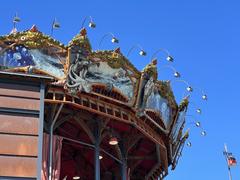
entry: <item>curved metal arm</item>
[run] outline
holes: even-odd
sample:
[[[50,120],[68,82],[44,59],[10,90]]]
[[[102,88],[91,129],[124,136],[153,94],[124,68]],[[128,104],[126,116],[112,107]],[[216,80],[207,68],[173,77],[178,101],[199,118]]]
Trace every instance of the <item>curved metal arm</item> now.
[[[197,87],[194,87],[192,90],[195,89],[193,90],[197,90],[201,92],[201,98],[206,101],[208,100],[208,97],[206,93],[201,89]],[[191,92],[192,92],[191,90],[190,93]],[[189,91],[188,91],[188,92],[189,92]]]
[[[190,87],[190,85],[187,81],[180,79],[182,80],[176,80],[174,81],[181,82],[182,82],[189,87]]]
[[[145,56],[146,54],[146,53],[143,49],[139,44],[132,46],[129,50],[127,54],[127,58],[133,50],[137,48],[141,49],[140,50],[140,54],[139,52],[140,55]],[[142,53],[143,54],[141,54],[141,53]]]
[[[195,120],[193,121],[192,121],[186,124],[186,125],[190,124],[194,124],[196,127],[201,129],[201,134],[202,136],[206,136],[208,134],[206,132],[201,125],[201,124],[198,120],[197,122],[195,118],[194,117],[196,116],[191,115],[187,115],[185,116],[191,117]]]
[[[208,98],[207,94],[201,89],[197,87],[194,87],[194,89],[196,89],[200,91],[202,96],[203,101],[204,100],[207,100]]]
[[[81,26],[81,30],[83,28],[85,23],[88,18],[90,19],[89,27],[94,28],[96,27],[96,25],[93,21],[92,17],[90,16],[86,16],[83,21]]]
[[[112,38],[111,42],[112,40],[113,43],[117,43],[120,41],[112,34],[114,33],[108,32],[110,33],[105,34],[101,39],[99,43],[99,49],[101,46],[103,41],[107,36],[111,36]]]
[[[201,123],[198,121],[194,122],[196,121],[190,121],[192,122],[188,122],[186,125],[186,126],[189,125],[195,125],[197,127],[201,127]]]
[[[187,84],[187,89],[186,87],[187,92],[192,92],[193,90],[192,86],[190,86],[190,84],[186,81],[181,79],[179,80],[175,80],[175,78],[172,82],[171,80],[170,83],[175,82],[181,82],[185,84],[186,86]],[[184,98],[185,96],[185,92],[184,90],[182,97]],[[189,96],[190,96],[190,94],[186,95]]]
[[[196,107],[196,112],[199,114],[203,113],[202,112],[201,108],[198,107],[195,102],[191,101],[189,101],[189,105],[190,104],[194,106],[195,109]]]
[[[195,116],[193,115],[185,115],[185,117],[189,117],[194,120],[189,122],[185,125],[192,124],[193,124],[197,126],[198,127],[202,126],[200,125],[202,124],[198,121],[197,121]],[[196,123],[197,123],[197,124],[196,125]]]
[[[174,74],[173,73],[174,77],[179,78],[180,78],[181,74],[172,66],[170,65],[166,65],[161,67],[160,66],[159,70],[162,69],[166,69],[167,68],[172,70]]]
[[[156,55],[160,52],[164,52],[167,56],[167,60],[171,62],[173,62],[174,59],[173,58],[170,54],[168,50],[161,48],[159,49],[152,55],[151,59],[157,58],[156,57]]]

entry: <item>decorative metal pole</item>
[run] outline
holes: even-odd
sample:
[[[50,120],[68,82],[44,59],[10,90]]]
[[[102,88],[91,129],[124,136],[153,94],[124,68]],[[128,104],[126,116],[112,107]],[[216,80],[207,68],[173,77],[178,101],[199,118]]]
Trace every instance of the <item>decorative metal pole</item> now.
[[[127,164],[126,160],[123,160],[121,167],[121,172],[122,180],[127,180]]]
[[[57,120],[62,109],[64,104],[62,102],[53,120],[52,121],[50,128],[49,143],[49,178],[47,179],[52,180],[52,176],[53,164],[53,136],[54,126]]]
[[[228,145],[224,144],[224,149],[223,154],[225,157],[227,164],[228,168],[229,180],[233,180],[232,179],[231,169],[228,161],[229,152],[228,154],[227,146]]]
[[[95,180],[100,180],[100,162],[99,158],[100,154],[100,130],[99,123],[97,120],[96,124],[95,133]]]
[[[127,156],[126,149],[123,143],[121,142],[123,141],[120,141],[119,146],[121,153],[121,157],[122,163],[120,164],[121,168],[121,180],[129,180],[128,177],[128,172],[127,167],[128,169],[127,162]]]
[[[56,17],[53,21],[51,28],[51,37],[53,34],[54,29],[59,29],[60,28],[60,24],[57,22]]]

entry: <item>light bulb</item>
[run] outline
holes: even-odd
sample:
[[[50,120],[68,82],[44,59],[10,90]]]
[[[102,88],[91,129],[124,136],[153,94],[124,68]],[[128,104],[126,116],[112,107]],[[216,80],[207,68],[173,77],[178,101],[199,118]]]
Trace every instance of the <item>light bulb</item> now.
[[[77,180],[80,179],[80,176],[75,176],[74,175],[73,180]]]
[[[146,52],[143,50],[142,50],[138,53],[142,56],[146,56]]]
[[[167,58],[167,61],[172,62],[173,62],[174,58],[173,57],[169,55]]]
[[[95,23],[91,21],[89,24],[90,29],[91,28],[95,28],[96,26],[96,24]]]
[[[119,43],[119,40],[115,37],[114,36],[111,40],[112,43]]]
[[[191,142],[187,142],[187,146],[190,147],[192,146]]]
[[[174,77],[179,78],[181,76],[179,72],[175,71],[177,72],[174,72]]]
[[[200,127],[201,123],[199,122],[197,122],[194,124],[198,127]]]
[[[201,134],[202,136],[206,136],[206,131],[202,131]]]
[[[112,145],[117,145],[118,143],[118,141],[116,137],[111,137],[109,141],[109,144]]]
[[[186,88],[188,92],[192,92],[193,90],[194,89],[190,86],[189,86]]]
[[[201,112],[202,112],[200,108],[199,108],[195,111],[199,114],[201,114]]]
[[[207,100],[207,95],[205,94],[201,96],[203,97],[202,98],[203,100]]]

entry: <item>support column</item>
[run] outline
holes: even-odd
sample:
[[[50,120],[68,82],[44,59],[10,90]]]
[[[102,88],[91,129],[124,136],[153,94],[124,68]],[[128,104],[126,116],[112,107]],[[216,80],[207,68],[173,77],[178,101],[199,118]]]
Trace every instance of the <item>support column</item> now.
[[[121,153],[121,161],[122,159],[121,168],[121,179],[124,180],[128,180],[128,176],[127,167],[128,169],[127,164],[127,156],[126,149],[123,143],[121,142],[120,141],[119,146]]]
[[[95,133],[95,180],[100,180],[100,162],[99,158],[100,152],[100,135],[99,122],[96,122],[97,126],[96,124]]]
[[[42,157],[43,141],[43,132],[44,116],[44,106],[45,90],[45,86],[44,82],[41,82],[40,87],[40,106],[39,119],[38,136],[38,155],[37,172],[37,180],[41,180],[42,178],[41,174],[42,168]]]
[[[51,123],[50,129],[49,142],[49,178],[47,179],[52,180],[53,162],[53,136],[54,126],[57,120],[62,109],[64,104],[62,102],[54,118]]]
[[[122,161],[121,170],[121,176],[122,178],[120,179],[124,180],[128,180],[127,166],[127,163],[125,159]]]

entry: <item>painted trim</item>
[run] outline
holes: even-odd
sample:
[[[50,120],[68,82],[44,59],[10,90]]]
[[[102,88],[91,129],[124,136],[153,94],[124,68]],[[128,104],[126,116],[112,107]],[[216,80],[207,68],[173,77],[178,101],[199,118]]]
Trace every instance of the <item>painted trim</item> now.
[[[22,109],[12,108],[7,108],[1,107],[0,109],[0,113],[14,113],[14,115],[19,114],[34,115],[38,116],[39,115],[39,111],[33,110]]]
[[[38,135],[33,134],[29,134],[15,133],[1,132],[0,131],[0,135],[7,135],[20,136],[34,137],[38,137]]]
[[[26,77],[36,78],[43,79],[53,80],[55,78],[49,77],[51,76],[46,76],[42,75],[32,74],[20,73],[12,72],[0,71],[0,75],[9,75],[16,76],[20,76],[25,78]]]
[[[45,85],[43,81],[42,81],[40,85],[40,106],[39,119],[38,136],[38,152],[37,169],[37,180],[41,180],[42,161],[42,154],[43,138],[43,131],[44,115],[44,107],[45,91]]]
[[[0,176],[0,180],[36,180],[36,178],[31,178],[23,177],[25,178],[19,177],[14,177],[4,176]]]

